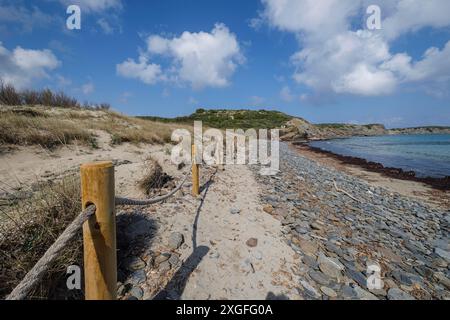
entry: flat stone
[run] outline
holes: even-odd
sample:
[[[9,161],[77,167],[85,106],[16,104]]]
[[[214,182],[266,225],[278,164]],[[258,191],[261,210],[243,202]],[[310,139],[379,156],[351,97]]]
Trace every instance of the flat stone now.
[[[353,288],[347,285],[343,285],[345,286],[342,286],[341,291],[340,291],[343,297],[348,299],[352,299],[356,297],[356,293]]]
[[[180,260],[179,261],[179,257],[175,254],[172,254],[168,260],[168,261],[172,267],[174,267],[178,265]]]
[[[263,211],[267,213],[272,214],[274,210],[273,206],[269,204],[267,206],[266,204],[263,208]]]
[[[304,255],[302,258],[302,262],[308,266],[314,269],[318,269],[319,265],[318,266],[317,260],[316,258],[308,255]]]
[[[312,280],[322,285],[327,285],[331,282],[331,278],[320,271],[310,270],[308,273]]]
[[[337,258],[334,258],[328,257],[322,254],[320,254],[318,260],[319,265],[319,269],[325,274],[331,277],[336,279],[340,279],[342,276],[342,271],[346,268],[341,264]]]
[[[447,289],[450,289],[450,279],[446,277],[444,273],[440,272],[434,273],[434,278],[436,278],[440,284],[444,285]]]
[[[131,257],[127,259],[124,262],[125,267],[130,271],[134,271],[142,269],[146,266],[146,264],[141,258],[137,257]]]
[[[361,300],[379,300],[376,296],[369,292],[365,290],[358,286],[355,286],[354,290],[357,298]]]
[[[321,297],[321,294],[310,284],[306,281],[302,280],[301,279],[300,283],[305,290],[305,293],[309,296],[313,298],[318,299]]]
[[[182,234],[179,232],[174,232],[172,233],[171,233],[168,240],[168,244],[169,248],[174,249],[174,250],[179,248],[183,243],[184,242],[184,238]]]
[[[235,214],[239,214],[240,213],[240,209],[238,208],[230,208],[230,213],[234,215]]]
[[[332,289],[328,287],[324,286],[321,286],[320,290],[326,295],[331,298],[335,298],[337,297],[337,293]]]
[[[448,261],[450,261],[450,251],[447,251],[442,249],[438,247],[437,246],[434,250],[435,253],[444,259]]]
[[[407,293],[397,288],[391,288],[390,290],[389,288],[388,294],[387,296],[389,300],[414,300],[416,299]]]
[[[168,260],[170,258],[171,254],[169,253],[161,253],[161,254],[157,256],[154,260],[155,265],[158,266],[163,262]]]
[[[258,243],[258,240],[255,238],[251,238],[246,241],[246,245],[250,247],[256,247]]]
[[[169,261],[165,261],[158,265],[159,266],[158,270],[161,272],[166,272],[170,270],[171,268],[171,263],[170,265]]]
[[[299,239],[299,240],[295,242],[293,241],[301,250],[304,253],[308,255],[312,256],[316,254],[318,250],[318,245],[315,243],[314,242],[302,239]]]
[[[346,269],[346,274],[352,279],[359,285],[362,287],[366,287],[367,285],[367,280],[365,276],[360,272],[352,269]]]
[[[140,287],[136,286],[134,286],[130,291],[130,295],[134,297],[139,300],[140,299],[143,297],[143,291]]]

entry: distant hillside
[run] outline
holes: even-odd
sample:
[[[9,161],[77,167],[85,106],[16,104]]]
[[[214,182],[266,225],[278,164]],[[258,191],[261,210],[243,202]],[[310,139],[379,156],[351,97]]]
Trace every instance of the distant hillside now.
[[[290,120],[294,118],[279,111],[257,110],[228,110],[222,109],[212,110],[198,109],[192,115],[173,118],[166,118],[147,116],[142,116],[138,118],[156,121],[172,123],[188,123],[192,125],[193,121],[198,120],[202,121],[205,126],[221,129],[229,128],[230,129],[240,128],[245,129],[253,128],[257,129],[264,128],[270,129],[275,128],[280,128]]]
[[[450,127],[442,127],[436,126],[412,128],[394,129],[386,129],[384,125],[380,124],[370,124],[362,125],[338,123],[331,123],[313,124],[299,117],[294,117],[278,111],[256,110],[228,110],[224,109],[214,110],[197,109],[196,112],[188,116],[172,118],[166,118],[147,116],[138,117],[140,118],[155,121],[170,123],[176,123],[192,125],[192,121],[201,120],[205,126],[222,129],[230,129],[239,128],[246,129],[253,128],[257,129],[264,128],[271,129],[276,128],[280,128],[280,138],[285,141],[301,141],[340,138],[355,136],[370,136],[394,134],[419,134],[442,133],[450,133]]]

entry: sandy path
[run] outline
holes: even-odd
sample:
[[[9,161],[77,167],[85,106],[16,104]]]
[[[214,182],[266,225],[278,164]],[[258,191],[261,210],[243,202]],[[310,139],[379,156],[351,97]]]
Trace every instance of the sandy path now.
[[[188,279],[184,290],[181,295],[181,299],[262,299],[280,297],[287,297],[294,299],[298,296],[297,291],[291,286],[297,282],[293,277],[291,269],[296,263],[294,251],[282,240],[280,222],[264,212],[258,198],[259,187],[248,167],[235,165],[226,167],[226,171],[218,171],[208,189],[202,194],[203,200],[195,200],[200,208],[197,212],[197,217],[191,216],[193,224],[189,229],[189,236],[185,239],[190,249],[183,253],[183,257],[194,262],[195,269]],[[257,239],[257,247],[250,247],[245,243],[251,238]],[[239,210],[239,214],[232,214],[231,209]],[[196,232],[191,232],[196,226]]]

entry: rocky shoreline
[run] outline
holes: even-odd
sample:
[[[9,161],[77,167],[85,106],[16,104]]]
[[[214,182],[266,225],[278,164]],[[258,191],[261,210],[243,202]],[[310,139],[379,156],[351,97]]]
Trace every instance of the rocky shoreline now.
[[[282,231],[286,241],[298,254],[301,261],[294,273],[300,277],[299,294],[306,299],[450,299],[450,241],[449,237],[450,225],[450,212],[431,208],[410,198],[393,193],[379,187],[373,187],[366,182],[333,169],[324,167],[315,162],[304,157],[283,142],[280,146],[280,172],[275,176],[261,176],[257,167],[252,168],[262,190],[261,201],[265,203],[264,211],[280,220],[283,226]],[[377,289],[367,288],[368,266],[380,266],[383,286]]]
[[[450,190],[450,176],[443,177],[443,178],[427,177],[418,177],[414,171],[405,171],[400,168],[386,167],[382,164],[377,162],[368,161],[365,159],[357,157],[340,155],[320,148],[311,146],[306,143],[294,143],[297,147],[321,154],[324,154],[340,161],[346,164],[356,165],[372,172],[377,172],[389,177],[404,180],[414,181],[426,184],[436,189],[445,191]]]

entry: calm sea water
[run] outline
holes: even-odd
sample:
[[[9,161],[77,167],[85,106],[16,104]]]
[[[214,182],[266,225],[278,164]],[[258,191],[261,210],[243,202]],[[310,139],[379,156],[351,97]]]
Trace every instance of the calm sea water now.
[[[412,170],[416,172],[417,176],[441,177],[450,176],[450,134],[434,134],[432,135],[393,135],[369,137],[354,137],[346,139],[337,139],[325,141],[319,141],[311,142],[310,145],[316,147],[342,155],[357,157],[380,163],[387,167],[401,168],[405,170]]]

